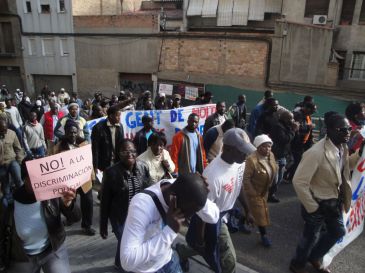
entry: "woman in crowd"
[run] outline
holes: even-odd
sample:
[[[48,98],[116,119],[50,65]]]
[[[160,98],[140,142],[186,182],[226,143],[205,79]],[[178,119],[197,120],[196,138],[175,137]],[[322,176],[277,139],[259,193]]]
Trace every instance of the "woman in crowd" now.
[[[175,165],[172,160],[168,151],[165,150],[166,140],[165,135],[158,133],[153,133],[148,140],[148,147],[146,151],[140,155],[137,159],[144,162],[149,168],[150,173],[152,182],[156,183],[164,178],[172,178],[171,173],[175,170]]]
[[[85,235],[91,236],[95,235],[95,231],[92,227],[93,211],[93,206],[92,183],[92,176],[89,181],[78,188],[76,193],[80,195],[80,200],[82,217],[81,226],[82,230]],[[65,136],[55,147],[55,154],[70,150],[76,149],[80,147],[84,146],[89,143],[79,136],[79,128],[77,123],[74,120],[68,119],[64,127],[65,132]],[[72,224],[72,221],[67,223]]]
[[[12,236],[12,253],[10,270],[7,272],[20,273],[37,273],[42,269],[44,273],[71,273],[68,255],[65,243],[66,234],[61,219],[61,213],[65,216],[67,220],[74,222],[79,221],[80,217],[80,211],[74,201],[76,194],[74,189],[69,189],[64,192],[62,198],[58,198],[44,201],[37,201],[34,194],[25,163],[24,161],[21,168],[24,181],[23,186],[16,190],[14,194],[14,222]]]
[[[124,225],[128,210],[129,204],[133,196],[151,185],[151,181],[148,167],[142,161],[136,161],[137,151],[132,141],[128,139],[122,139],[120,143],[117,144],[117,151],[119,155],[120,161],[105,171],[104,170],[101,194],[100,213],[100,234],[103,239],[107,239],[108,235],[108,221],[109,219],[112,226],[112,230],[118,240],[118,244],[115,259],[115,269],[122,270],[120,262],[120,246]]]
[[[244,189],[248,205],[260,232],[262,244],[266,247],[270,247],[272,243],[271,242],[267,235],[266,228],[270,223],[267,201],[269,189],[277,174],[277,167],[274,155],[271,151],[271,149],[273,142],[268,136],[263,134],[258,136],[254,139],[254,145],[257,149],[255,153],[252,154],[247,158],[244,175]]]

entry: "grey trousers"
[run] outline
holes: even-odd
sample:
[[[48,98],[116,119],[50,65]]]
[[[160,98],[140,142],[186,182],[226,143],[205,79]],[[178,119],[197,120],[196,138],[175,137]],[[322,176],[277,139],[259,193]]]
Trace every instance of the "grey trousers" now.
[[[50,251],[44,254],[42,252],[41,254],[29,257],[29,262],[15,262],[8,271],[8,273],[39,273],[42,269],[44,273],[71,273],[69,262],[68,253],[64,242],[58,250],[54,252]]]

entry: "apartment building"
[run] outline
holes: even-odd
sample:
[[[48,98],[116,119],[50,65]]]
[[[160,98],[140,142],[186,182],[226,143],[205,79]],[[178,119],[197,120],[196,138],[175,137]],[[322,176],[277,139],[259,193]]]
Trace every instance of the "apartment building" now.
[[[23,31],[21,36],[25,74],[25,80],[26,90],[33,95],[39,94],[42,88],[47,84],[50,89],[57,91],[63,87],[69,92],[77,90],[76,71],[75,55],[73,31],[73,21],[71,0],[35,0],[31,1],[23,0],[16,0],[17,12],[21,21],[21,25]]]

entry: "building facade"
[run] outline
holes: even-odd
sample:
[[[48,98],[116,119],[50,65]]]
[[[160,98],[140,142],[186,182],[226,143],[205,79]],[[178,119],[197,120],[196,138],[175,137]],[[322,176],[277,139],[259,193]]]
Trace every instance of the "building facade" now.
[[[72,4],[70,0],[37,0],[33,1],[21,0],[17,0],[17,10],[22,23],[22,40],[26,90],[31,94],[36,95],[40,94],[41,89],[46,85],[52,90],[57,91],[61,88],[65,88],[69,92],[77,90],[75,54],[74,44],[73,29]]]
[[[12,1],[0,1],[0,85],[6,85],[6,88],[11,92],[15,91],[18,88],[24,90],[25,80],[25,74],[23,62],[23,50],[21,40],[21,27],[19,19],[17,16],[16,2]]]

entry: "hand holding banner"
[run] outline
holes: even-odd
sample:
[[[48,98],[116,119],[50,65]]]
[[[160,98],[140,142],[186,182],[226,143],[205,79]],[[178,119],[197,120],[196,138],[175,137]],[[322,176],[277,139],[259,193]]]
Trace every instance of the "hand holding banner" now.
[[[93,168],[92,159],[91,145],[89,144],[76,149],[60,153],[55,155],[26,162],[27,169],[34,193],[37,200],[41,201],[61,197],[64,191],[69,188],[77,189],[78,188],[87,182],[90,181]]]

